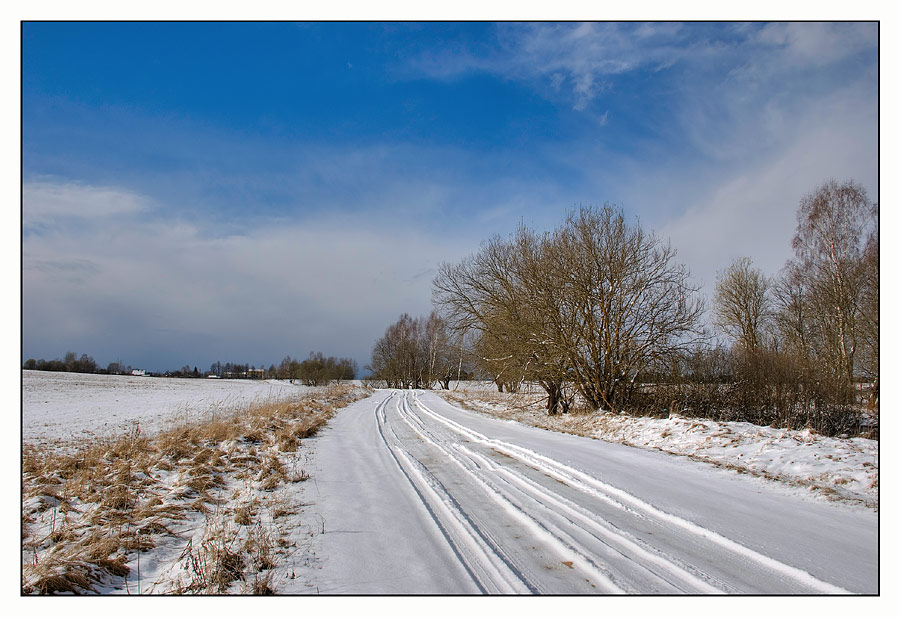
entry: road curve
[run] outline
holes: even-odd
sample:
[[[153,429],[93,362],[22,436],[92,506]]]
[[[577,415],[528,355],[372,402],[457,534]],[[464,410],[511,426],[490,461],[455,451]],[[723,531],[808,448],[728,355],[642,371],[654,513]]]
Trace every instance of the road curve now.
[[[677,457],[491,419],[456,408],[431,392],[384,390],[341,411],[316,440],[312,484],[305,495],[325,531],[312,538],[316,558],[307,587],[326,594],[731,594],[841,594],[878,592],[877,516],[871,511],[819,502],[775,487]]]

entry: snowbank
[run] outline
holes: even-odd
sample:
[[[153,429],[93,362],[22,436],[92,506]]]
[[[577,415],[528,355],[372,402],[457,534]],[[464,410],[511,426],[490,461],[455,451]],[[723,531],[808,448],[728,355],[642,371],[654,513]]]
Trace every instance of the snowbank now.
[[[673,415],[668,418],[650,418],[608,413],[575,413],[549,417],[536,394],[503,394],[478,386],[455,392],[441,392],[449,401],[463,404],[470,409],[496,417],[540,427],[648,449],[656,449],[744,473],[804,488],[827,499],[878,507],[879,467],[879,441],[861,438],[843,439],[824,437],[807,430],[798,431],[759,426],[743,422],[719,422]]]

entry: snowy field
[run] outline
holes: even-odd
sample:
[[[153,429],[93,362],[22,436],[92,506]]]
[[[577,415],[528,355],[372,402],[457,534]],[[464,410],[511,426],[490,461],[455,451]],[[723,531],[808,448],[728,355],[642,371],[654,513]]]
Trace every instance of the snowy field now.
[[[861,438],[843,439],[824,437],[808,430],[790,430],[759,426],[744,422],[721,422],[673,415],[667,418],[634,417],[623,414],[585,414],[575,413],[549,416],[540,401],[544,396],[537,391],[518,394],[498,393],[493,383],[462,383],[444,396],[479,413],[534,426],[687,457],[740,473],[797,487],[803,491],[826,499],[878,508],[879,491],[879,441]]]
[[[309,391],[307,387],[285,381],[224,380],[220,379],[193,379],[98,375],[24,370],[22,382],[22,435],[25,442],[43,443],[124,432],[133,422],[139,422],[144,433],[154,433],[172,419],[210,413],[256,402],[282,400]]]
[[[108,399],[131,406],[130,421],[140,421],[141,430],[119,432],[111,439],[77,439],[83,435],[115,432],[110,424],[95,423],[96,430],[67,430],[61,417],[56,432],[23,444],[22,539],[23,593],[159,594],[164,593],[271,593],[277,581],[292,579],[307,557],[304,546],[314,528],[299,518],[303,504],[297,500],[297,484],[308,480],[306,443],[328,419],[335,409],[370,393],[354,384],[314,388],[275,383],[275,392],[259,383],[254,390],[249,382],[182,382],[186,389],[172,388],[170,380],[104,378],[74,385],[66,380],[42,380],[38,374],[30,382],[40,382],[44,393],[54,393],[67,421],[91,424],[91,415]],[[69,405],[58,389],[65,387],[71,397],[94,391],[93,404]],[[149,423],[160,429],[151,440],[142,427]]]

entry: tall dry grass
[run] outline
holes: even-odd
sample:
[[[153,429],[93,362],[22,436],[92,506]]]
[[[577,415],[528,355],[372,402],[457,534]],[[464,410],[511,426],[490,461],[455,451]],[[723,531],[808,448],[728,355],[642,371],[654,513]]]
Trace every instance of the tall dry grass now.
[[[96,593],[98,587],[123,588],[134,575],[128,565],[137,554],[153,550],[161,540],[183,540],[182,565],[189,578],[170,589],[176,593],[227,593],[239,580],[244,593],[274,593],[271,572],[278,539],[260,523],[263,507],[251,498],[237,499],[228,493],[228,486],[245,486],[248,494],[266,493],[285,483],[303,481],[310,475],[285,463],[286,455],[297,452],[303,440],[317,433],[337,409],[368,395],[359,388],[339,384],[296,400],[262,402],[227,411],[218,410],[199,420],[182,419],[172,427],[154,435],[145,435],[137,423],[122,434],[92,441],[46,445],[22,444],[22,594]],[[198,514],[204,516],[204,530],[199,545],[179,533],[178,526]],[[266,516],[274,521],[293,509],[281,499]]]

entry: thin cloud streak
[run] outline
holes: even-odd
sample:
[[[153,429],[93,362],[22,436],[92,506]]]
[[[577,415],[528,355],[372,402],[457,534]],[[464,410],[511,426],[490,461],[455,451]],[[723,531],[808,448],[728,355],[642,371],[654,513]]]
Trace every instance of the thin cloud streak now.
[[[749,24],[609,23],[574,23],[498,24],[495,47],[477,51],[454,45],[435,49],[407,61],[407,76],[425,75],[437,79],[452,79],[483,72],[529,83],[538,93],[554,101],[564,97],[575,110],[585,110],[596,98],[613,99],[623,96],[621,78],[640,71],[658,74],[660,92],[676,107],[697,102],[700,94],[715,106],[727,92],[721,91],[712,97],[709,88],[734,88],[733,97],[772,95],[773,89],[792,85],[800,75],[828,68],[848,72],[844,64],[864,55],[866,63],[877,57],[877,25],[873,23],[793,23]]]
[[[499,24],[496,33],[497,45],[488,52],[478,53],[461,47],[441,48],[412,59],[408,68],[412,74],[419,73],[438,79],[455,79],[470,73],[484,72],[498,74],[507,78],[531,82],[537,90],[549,94],[547,87],[554,93],[565,92],[573,109],[582,110],[594,99],[609,89],[611,77],[642,69],[661,71],[704,48],[689,41],[689,35],[681,24],[636,24],[602,23],[559,24],[544,23],[528,24]]]
[[[23,209],[23,229],[27,233],[38,227],[43,227],[56,224],[64,220],[78,219],[91,220],[126,215],[133,215],[147,209],[150,203],[148,199],[123,189],[111,187],[92,187],[77,183],[58,184],[51,182],[33,181],[23,186],[23,198],[30,205]]]

